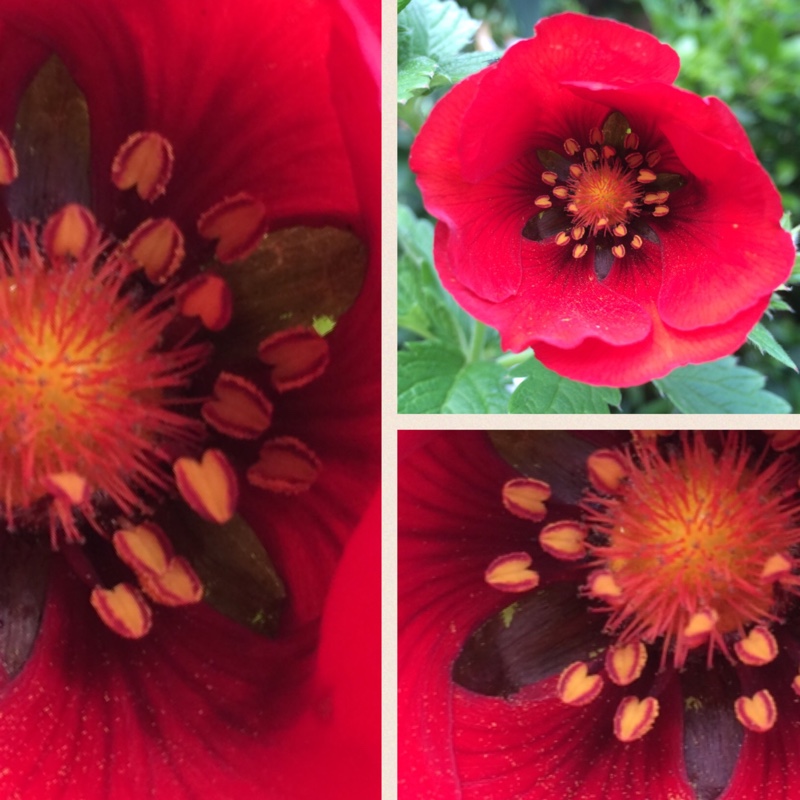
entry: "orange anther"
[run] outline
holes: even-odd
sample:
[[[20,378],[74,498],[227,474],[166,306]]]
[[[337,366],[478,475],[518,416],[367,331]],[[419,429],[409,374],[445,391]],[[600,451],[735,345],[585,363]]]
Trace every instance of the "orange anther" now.
[[[609,450],[598,450],[591,454],[587,460],[588,476],[590,481],[594,488],[603,493],[613,495],[618,493],[627,475],[627,469],[621,455],[615,451]]]
[[[53,497],[70,505],[79,505],[89,499],[90,493],[86,478],[74,472],[62,472],[60,473],[51,473],[44,478],[44,484],[47,490]]]
[[[588,250],[588,246],[585,244],[576,244],[572,250],[572,254],[573,258],[578,259],[582,257],[586,254]]]
[[[484,573],[484,579],[487,584],[496,590],[512,593],[519,593],[529,591],[537,587],[539,582],[539,576],[537,572],[531,569],[532,559],[529,554],[522,552],[517,552],[504,555],[494,559]]]
[[[173,556],[172,548],[168,538],[161,528],[152,523],[145,523],[138,526],[120,529],[113,534],[112,543],[115,551],[121,560],[138,574],[143,573],[162,574],[167,570],[170,560]]]
[[[597,127],[594,127],[590,129],[589,139],[591,144],[596,145],[602,144],[604,140],[604,137],[601,129]]]
[[[631,132],[627,133],[624,139],[624,148],[631,150],[636,150],[639,146],[639,138],[637,134]]]
[[[797,695],[800,695],[800,675],[796,675],[792,683],[792,688]]]
[[[534,521],[541,521],[546,515],[546,508],[545,503],[551,496],[550,486],[545,482],[531,478],[522,477],[508,480],[502,488],[502,501],[506,509],[517,517]]]
[[[762,690],[757,692],[751,697],[744,696],[737,699],[734,706],[736,717],[743,726],[756,733],[763,733],[772,729],[777,721],[777,706],[772,696],[768,690]]]
[[[634,249],[640,249],[643,245],[643,241],[642,237],[636,234],[632,238],[630,244]]]
[[[684,644],[689,648],[694,648],[704,643],[716,626],[719,619],[718,613],[713,609],[706,609],[693,613],[683,630]]]
[[[593,163],[599,160],[600,157],[596,149],[589,147],[584,152],[584,158],[587,164]]]
[[[572,156],[579,152],[581,148],[580,144],[573,138],[569,138],[564,141],[564,150],[568,155]]]
[[[541,179],[544,183],[551,186],[555,185],[558,177],[556,172],[551,171],[546,171],[542,173]]]
[[[111,180],[118,189],[124,190],[135,187],[138,194],[142,199],[152,202],[164,193],[172,174],[174,155],[171,144],[158,132],[138,132],[131,135],[119,149],[112,164],[111,173]]]
[[[654,182],[657,178],[657,174],[647,169],[643,169],[638,172],[637,178],[637,182],[644,184],[648,184]]]
[[[624,257],[626,253],[626,249],[623,244],[619,244],[611,247],[611,251],[615,258],[619,258],[620,259]]]
[[[187,317],[198,317],[206,328],[212,331],[222,330],[231,320],[233,303],[231,291],[224,279],[213,273],[207,272],[196,277],[183,286],[178,301],[180,312]]]
[[[669,212],[668,206],[664,205],[656,205],[653,210],[653,217],[661,217],[666,216]]]
[[[604,682],[600,675],[590,675],[586,664],[582,662],[573,662],[560,674],[557,686],[557,693],[561,701],[568,705],[578,707],[588,705],[598,697],[603,688]]]
[[[631,153],[625,157],[625,161],[628,165],[632,169],[636,168],[642,164],[644,160],[643,156],[639,152]]]
[[[94,217],[89,210],[79,204],[68,204],[50,217],[45,226],[43,233],[43,243],[48,255],[51,259],[71,257],[76,258],[85,258],[93,246],[97,245],[99,238],[98,228]]]
[[[222,451],[211,449],[204,452],[200,461],[185,457],[179,458],[172,466],[179,492],[188,505],[199,515],[207,520],[221,524],[231,519],[235,511],[238,500],[238,483],[233,469]]]
[[[576,203],[574,202],[570,202],[566,207],[569,212],[575,214],[578,212],[578,207]]]
[[[251,195],[245,192],[226,198],[201,215],[198,221],[198,231],[205,239],[219,239],[215,252],[216,258],[223,263],[229,263],[246,257],[258,244],[266,231],[266,210],[264,204]]]
[[[271,366],[271,381],[276,390],[280,392],[299,388],[306,385],[321,375],[325,370],[329,362],[329,343],[313,329],[300,326],[284,330],[274,334],[261,342],[258,348],[258,356],[261,361]]]
[[[574,178],[580,178],[583,173],[583,169],[580,165],[576,164],[572,164],[569,168],[570,175]]]
[[[147,574],[138,576],[143,590],[152,600],[162,605],[171,606],[180,606],[197,603],[202,599],[204,591],[203,584],[187,560],[182,557],[178,556],[171,559],[165,571],[159,575]]]
[[[778,645],[775,638],[768,629],[762,626],[755,626],[746,637],[738,641],[734,645],[735,652],[740,661],[749,666],[762,666],[772,662],[778,656]]]
[[[600,217],[595,223],[595,228],[599,230],[607,227],[609,223],[608,218],[604,217]]]
[[[608,145],[604,145],[602,149],[602,154],[605,159],[609,159],[616,156],[616,149],[613,147]]]
[[[569,189],[564,186],[559,186],[552,189],[552,194],[557,198],[561,200],[566,200],[569,196]]]
[[[557,559],[570,561],[579,560],[586,555],[585,541],[587,533],[586,527],[579,523],[571,521],[560,521],[544,526],[539,535],[539,543],[543,550]]]
[[[133,260],[141,266],[151,283],[163,284],[179,269],[185,255],[184,238],[178,226],[169,218],[151,219],[140,224],[127,239],[123,248]]]
[[[651,150],[646,154],[645,158],[647,163],[649,167],[654,167],[661,161],[662,157],[658,150]]]
[[[564,246],[570,242],[570,237],[568,233],[561,231],[556,235],[555,239],[555,243],[560,246]]]
[[[138,590],[126,583],[119,583],[111,589],[105,589],[99,586],[95,587],[91,594],[90,602],[103,622],[112,630],[123,637],[134,639],[140,638],[147,634],[152,624],[152,611]]]
[[[586,230],[585,226],[574,226],[571,231],[571,236],[575,241],[579,241],[585,235]]]
[[[614,732],[617,739],[624,743],[632,742],[641,738],[651,730],[659,714],[659,705],[658,700],[652,697],[647,697],[641,700],[634,696],[628,696],[621,701],[617,709],[614,720]]]
[[[617,685],[622,686],[630,685],[640,677],[647,662],[647,649],[643,642],[636,642],[626,645],[610,647],[606,654],[605,665],[610,680]]]
[[[768,558],[764,565],[761,575],[761,579],[765,581],[772,581],[779,580],[790,574],[793,568],[793,561],[791,556],[783,554],[777,553]]]
[[[18,164],[14,150],[7,137],[0,131],[0,185],[8,185],[14,181],[18,176]]]
[[[534,200],[534,204],[539,208],[543,208],[544,209],[552,207],[552,201],[548,195],[540,195]]]
[[[598,570],[589,575],[586,588],[588,593],[593,597],[611,603],[621,597],[622,591],[611,573],[607,570]]]
[[[627,233],[627,226],[623,223],[618,223],[612,228],[612,232],[614,236],[619,237],[625,236]]]
[[[296,438],[287,436],[268,441],[262,446],[258,461],[247,471],[247,479],[254,486],[283,494],[294,495],[308,490],[317,478],[322,465],[314,452]]]
[[[235,374],[223,372],[217,377],[213,390],[213,398],[202,405],[201,414],[204,420],[215,429],[228,436],[239,439],[255,439],[269,428],[272,418],[272,404],[254,384]]]
[[[769,439],[770,446],[777,451],[782,452],[793,448],[800,444],[800,429],[782,431],[778,430],[770,431],[766,432]]]

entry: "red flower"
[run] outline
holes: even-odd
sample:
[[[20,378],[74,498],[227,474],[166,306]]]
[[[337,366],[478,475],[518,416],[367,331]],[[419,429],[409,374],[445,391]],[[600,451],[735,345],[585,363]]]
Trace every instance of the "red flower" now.
[[[183,1],[8,3],[0,9],[5,87],[0,106],[0,127],[16,146],[15,117],[25,87],[52,53],[58,54],[86,98],[91,126],[90,200],[66,162],[61,182],[30,183],[48,148],[17,150],[20,174],[7,191],[7,208],[20,225],[50,218],[51,228],[29,227],[31,249],[41,247],[47,276],[78,275],[90,282],[117,265],[145,298],[154,295],[165,305],[183,300],[182,288],[215,251],[219,262],[236,261],[255,245],[264,229],[326,225],[352,229],[368,248],[370,258],[363,290],[328,337],[328,365],[307,366],[316,379],[301,386],[271,344],[258,352],[284,384],[269,394],[253,371],[224,383],[240,404],[233,413],[220,395],[203,396],[203,418],[236,468],[240,510],[270,554],[289,594],[276,637],[269,639],[202,603],[173,610],[151,599],[152,631],[132,641],[109,629],[138,635],[131,623],[148,620],[132,605],[88,601],[94,571],[125,572],[108,560],[108,523],[84,471],[54,471],[54,458],[83,467],[96,462],[73,453],[68,436],[6,388],[23,370],[8,358],[10,334],[6,325],[0,379],[6,387],[0,414],[8,414],[14,396],[25,424],[36,421],[54,446],[50,456],[36,449],[32,472],[14,461],[14,432],[5,427],[0,463],[18,470],[23,490],[3,472],[3,601],[0,697],[0,794],[5,797],[123,798],[144,796],[246,798],[375,797],[379,786],[377,630],[375,617],[362,611],[376,604],[378,516],[373,498],[379,478],[379,124],[377,11],[364,3],[315,1],[286,5],[241,0],[224,4]],[[202,517],[228,511],[236,503],[230,469],[222,468],[207,482],[178,458],[174,473],[184,498]],[[247,471],[259,454],[229,438],[267,422],[267,442],[284,442],[285,450],[249,481]],[[194,377],[176,346],[163,363],[167,394]],[[307,478],[307,465],[322,465],[318,477],[301,497],[254,489],[277,480],[289,492],[298,488],[292,464]],[[112,459],[90,474],[119,507],[130,497],[115,479]],[[104,329],[90,309],[70,307],[74,319],[86,320],[94,335],[120,338],[127,316]],[[177,587],[142,566],[136,598]],[[196,439],[157,432],[167,454],[177,441],[198,456]],[[24,502],[40,477],[48,492],[35,500],[49,510],[45,527],[37,507]],[[53,538],[68,558],[29,547],[42,533]],[[345,648],[360,660],[342,662],[345,622],[359,615]],[[144,312],[136,335],[122,341],[134,353],[147,333]],[[137,483],[127,516],[147,516]],[[11,252],[27,276],[33,262],[24,246]],[[130,296],[115,284],[103,312]],[[91,214],[76,206],[61,215],[60,204],[76,199],[91,203]],[[62,122],[46,129],[50,144],[63,138]],[[128,269],[129,260],[140,262],[152,286]],[[216,265],[224,279],[243,264]],[[139,162],[134,150],[142,140],[152,145]],[[17,518],[26,523],[17,537],[7,530]],[[80,393],[104,410],[104,396]],[[143,227],[152,217],[175,225]],[[7,142],[2,167],[12,177]],[[120,441],[129,433],[122,424],[114,431]],[[89,250],[99,267],[84,266]]]
[[[564,800],[643,797],[653,800],[791,798],[797,794],[799,658],[798,620],[800,517],[797,488],[797,438],[735,433],[678,434],[638,437],[633,445],[620,433],[567,434],[562,432],[496,434],[507,457],[532,477],[524,478],[498,456],[482,433],[432,433],[401,460],[399,479],[399,797]]]
[[[771,292],[788,276],[795,254],[788,234],[780,230],[781,200],[730,110],[715,98],[703,99],[671,85],[680,66],[675,52],[647,34],[614,21],[567,13],[540,21],[534,38],[512,46],[498,63],[458,84],[437,104],[412,147],[411,160],[428,211],[438,219],[433,255],[443,284],[469,313],[499,330],[504,348],[518,352],[532,345],[538,359],[560,374],[592,384],[633,385],[662,376],[677,366],[720,358],[740,346],[765,309]]]

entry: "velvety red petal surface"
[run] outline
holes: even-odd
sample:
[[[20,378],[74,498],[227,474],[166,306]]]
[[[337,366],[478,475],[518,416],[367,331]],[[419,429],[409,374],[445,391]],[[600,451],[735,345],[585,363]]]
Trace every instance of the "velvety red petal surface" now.
[[[535,26],[535,38],[516,44],[486,76],[484,90],[467,111],[461,131],[461,155],[465,177],[472,181],[481,180],[534,146],[560,149],[564,139],[573,135],[576,129],[587,134],[601,110],[576,107],[569,94],[558,87],[560,81],[595,80],[624,85],[644,81],[672,82],[678,73],[679,61],[674,51],[651,35],[616,21],[569,13],[544,18]],[[540,144],[543,132],[551,140]]]
[[[456,688],[453,709],[454,746],[460,783],[460,793],[440,793],[437,798],[457,797],[466,800],[683,800],[696,800],[682,773],[682,697],[674,679],[659,695],[662,711],[653,730],[640,740],[625,746],[613,736],[613,719],[618,703],[630,691],[607,684],[599,698],[584,708],[571,708],[556,699],[556,677],[525,688],[509,699],[484,697]]]
[[[0,20],[59,54],[87,98],[92,122],[93,186],[101,220],[111,223],[115,193],[108,178],[115,151],[134,130],[158,130],[172,142],[177,157],[167,196],[154,204],[156,215],[167,209],[187,231],[192,230],[199,214],[227,195],[248,190],[264,201],[272,227],[353,216],[355,203],[349,167],[343,154],[341,133],[332,102],[326,61],[329,50],[330,5],[322,0],[303,0],[288,4],[241,0],[223,5],[211,2],[136,0],[122,4],[91,0],[67,4],[54,0],[34,4],[9,0],[0,8]]]

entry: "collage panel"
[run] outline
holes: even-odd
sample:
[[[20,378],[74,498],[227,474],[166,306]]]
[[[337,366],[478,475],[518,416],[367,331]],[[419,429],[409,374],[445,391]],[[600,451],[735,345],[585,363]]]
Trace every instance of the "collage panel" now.
[[[610,797],[655,800],[746,800],[764,797],[792,800],[800,791],[794,762],[800,752],[800,617],[798,568],[800,553],[799,431],[727,430],[442,430],[398,433],[398,783],[400,800],[422,797],[444,800],[599,800]]]
[[[672,414],[791,413],[800,410],[797,255],[800,174],[797,141],[800,12],[793,0],[635,0],[628,2],[577,0],[400,0],[397,20],[398,72],[398,410],[400,414]]]

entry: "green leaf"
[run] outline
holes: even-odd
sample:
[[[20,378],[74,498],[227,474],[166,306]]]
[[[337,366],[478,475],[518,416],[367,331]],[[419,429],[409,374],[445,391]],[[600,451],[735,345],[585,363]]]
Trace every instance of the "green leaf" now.
[[[536,414],[569,413],[609,413],[609,405],[618,407],[621,402],[620,390],[612,387],[597,387],[569,380],[548,369],[533,358],[515,368],[511,373],[516,377],[526,377],[512,395],[509,409],[510,413],[532,413]]]
[[[430,220],[417,218],[412,209],[405,205],[398,204],[398,240],[401,248],[418,263],[425,261],[432,264],[433,260],[432,252],[433,248],[434,226]]]
[[[414,96],[429,89],[431,84],[431,80],[437,71],[437,63],[427,56],[416,56],[403,61],[398,70],[398,102],[405,103]]]
[[[412,0],[398,0],[397,9],[398,13],[402,11],[411,1]]]
[[[507,411],[509,395],[507,388],[508,377],[504,369],[495,363],[485,362],[467,364],[464,355],[457,348],[435,341],[411,342],[406,349],[398,353],[398,410],[402,413],[451,413],[472,414],[501,413]]]
[[[409,56],[427,56],[438,61],[461,51],[473,38],[480,25],[479,20],[474,20],[466,10],[461,8],[452,0],[416,0],[398,14],[398,24],[410,31]]]
[[[657,389],[671,401],[678,410],[687,413],[790,413],[791,407],[784,399],[764,389],[766,378],[756,371],[739,365],[735,357],[730,356],[720,360],[698,365],[691,365],[677,369],[664,378],[653,381]]]
[[[473,53],[464,53],[443,59],[440,63],[436,75],[431,83],[432,86],[454,84],[494,63],[499,57],[497,53],[472,52]]]
[[[757,347],[761,353],[765,353],[771,356],[781,363],[789,367],[797,372],[798,368],[785,350],[778,342],[768,328],[765,327],[763,323],[759,322],[753,329],[748,336],[748,341]]]

